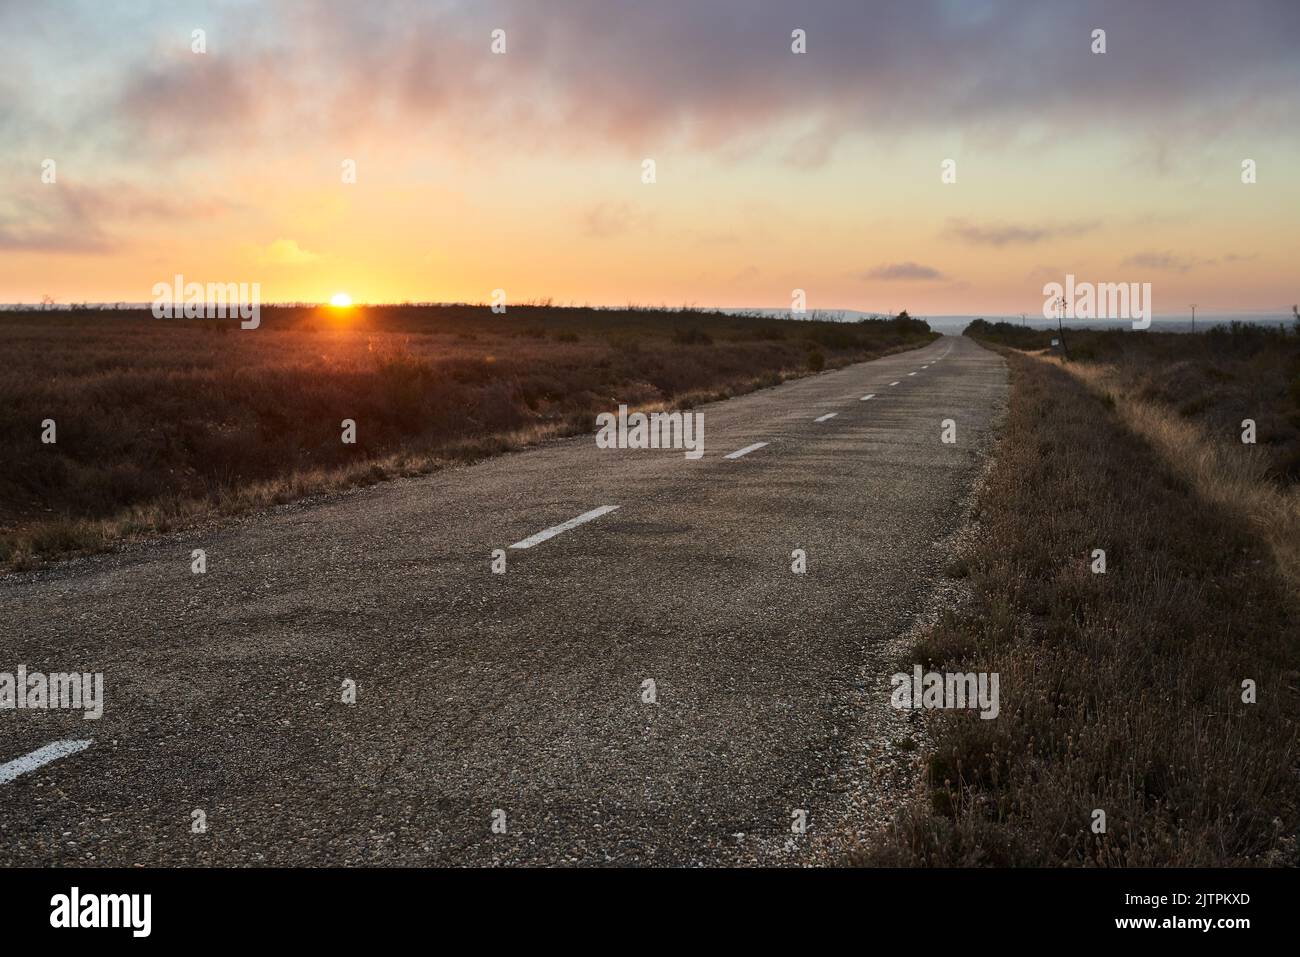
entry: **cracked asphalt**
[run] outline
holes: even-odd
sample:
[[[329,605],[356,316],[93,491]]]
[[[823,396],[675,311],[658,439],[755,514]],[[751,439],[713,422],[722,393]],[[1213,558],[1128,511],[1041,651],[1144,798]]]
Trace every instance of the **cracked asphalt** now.
[[[806,862],[805,838],[843,827],[844,768],[861,760],[860,742],[881,730],[895,648],[942,577],[942,541],[954,531],[1008,392],[1004,361],[963,337],[944,337],[925,347],[704,407],[706,455],[696,462],[673,450],[599,450],[588,435],[458,468],[265,512],[242,521],[0,580],[0,670],[103,672],[108,693],[101,721],[62,711],[0,710],[0,765],[67,738],[93,744],[0,785],[0,865],[204,865],[765,864]],[[523,551],[508,545],[605,504],[620,508]],[[207,550],[207,574],[191,574],[190,549]],[[808,836],[790,832],[795,809],[807,812]],[[492,574],[491,552],[507,549],[506,574]],[[807,574],[790,572],[794,549],[807,551]],[[957,444],[940,442],[941,421],[956,422]],[[344,679],[356,681],[357,703],[341,702]],[[736,460],[724,455],[759,441],[770,444]],[[641,700],[646,679],[655,681],[657,703]],[[505,834],[492,831],[496,810],[505,812]],[[205,815],[206,832],[192,831],[195,810]]]

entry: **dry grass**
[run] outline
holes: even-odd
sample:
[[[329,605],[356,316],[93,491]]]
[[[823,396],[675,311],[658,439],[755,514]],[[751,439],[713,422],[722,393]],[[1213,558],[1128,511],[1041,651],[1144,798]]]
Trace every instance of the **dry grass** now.
[[[1066,370],[1113,404],[1126,427],[1149,443],[1169,468],[1189,481],[1199,498],[1240,517],[1272,550],[1275,563],[1285,577],[1293,593],[1300,594],[1300,485],[1273,481],[1273,463],[1268,448],[1232,440],[1238,432],[1212,434],[1206,425],[1172,413],[1168,404],[1127,393],[1128,385],[1121,369],[1112,365],[1062,363]]]
[[[1069,367],[1083,370],[1104,367],[1115,394],[1163,406],[1174,419],[1197,423],[1210,443],[1240,446],[1241,420],[1248,418],[1257,421],[1259,449],[1267,458],[1266,477],[1281,483],[1300,482],[1300,324],[1293,329],[1235,324],[1215,327],[1199,335],[1119,330],[1065,330]],[[1008,323],[972,323],[966,334],[997,345],[1021,349],[1045,350],[1057,333],[1028,329]]]
[[[925,794],[858,859],[873,864],[1061,866],[1286,865],[1297,861],[1297,652],[1300,648],[1295,597],[1254,512],[1261,501],[1270,515],[1278,503],[1260,478],[1259,465],[1233,466],[1193,426],[1150,401],[1131,402],[1123,388],[1098,393],[1059,365],[1011,352],[1012,394],[1004,435],[977,507],[978,524],[963,560],[973,585],[971,606],[949,614],[917,651],[917,660],[942,670],[993,671],[1001,675],[1001,716],[988,722],[969,712],[930,712],[925,720],[934,741]],[[1108,572],[1093,575],[1089,561],[1094,548],[1106,549]],[[1242,703],[1242,680],[1257,682],[1258,704]],[[1106,812],[1106,833],[1091,832],[1093,809]]]
[[[120,540],[323,492],[473,460],[549,438],[591,431],[595,415],[624,403],[634,407],[688,407],[928,342],[934,337],[923,323],[908,320],[843,323],[672,311],[514,307],[500,317],[479,306],[358,308],[344,313],[313,308],[264,308],[258,330],[241,330],[234,320],[156,320],[146,311],[0,312],[0,340],[5,358],[0,382],[0,567],[27,568],[66,554],[108,548]],[[340,442],[341,420],[357,421],[357,444]],[[57,422],[57,444],[41,444],[41,422]]]

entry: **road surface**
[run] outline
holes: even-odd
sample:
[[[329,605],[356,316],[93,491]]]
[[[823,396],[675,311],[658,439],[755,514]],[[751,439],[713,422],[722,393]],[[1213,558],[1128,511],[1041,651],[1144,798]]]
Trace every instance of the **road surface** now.
[[[962,337],[945,337],[926,347],[703,407],[706,455],[694,462],[678,451],[597,449],[591,435],[251,517],[241,522],[0,581],[0,670],[103,672],[107,692],[102,720],[62,711],[0,709],[0,865],[798,863],[805,838],[836,828],[852,751],[888,694],[895,647],[942,575],[942,541],[956,526],[1008,387],[1003,360]],[[191,574],[191,548],[207,550],[207,574]],[[940,442],[942,420],[956,422],[956,444]],[[807,574],[791,572],[794,549],[806,551]],[[506,551],[506,573],[492,573],[493,549]],[[342,702],[346,680],[356,682],[356,703]],[[808,835],[791,831],[802,810]]]

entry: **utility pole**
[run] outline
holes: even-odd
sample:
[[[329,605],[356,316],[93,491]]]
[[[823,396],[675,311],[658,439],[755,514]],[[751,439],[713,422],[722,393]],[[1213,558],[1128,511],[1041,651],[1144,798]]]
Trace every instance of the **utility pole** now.
[[[1192,332],[1195,333],[1195,311],[1197,307],[1197,304],[1190,304],[1192,312]]]
[[[1027,314],[1023,313],[1021,314],[1022,320],[1022,326],[1026,326],[1027,324],[1026,319],[1026,315]]]
[[[1062,355],[1068,355],[1063,332],[1063,314],[1065,310],[1066,302],[1064,296],[1056,298],[1055,303],[1057,307],[1058,321],[1058,334]]]

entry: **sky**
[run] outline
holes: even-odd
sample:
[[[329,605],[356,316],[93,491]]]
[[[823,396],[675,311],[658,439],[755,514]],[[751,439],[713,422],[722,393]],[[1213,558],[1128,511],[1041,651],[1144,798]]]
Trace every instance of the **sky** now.
[[[1041,314],[1045,282],[1151,282],[1155,313],[1285,311],[1300,298],[1297,241],[1300,183],[1300,4],[1293,0],[1128,0],[1062,3],[1039,0],[655,0],[282,0],[0,1],[0,301],[150,301],[157,282],[260,283],[261,301],[324,300],[341,291],[359,301],[487,301],[501,288],[508,302],[783,308],[803,289],[808,308],[948,314]],[[1244,161],[1254,161],[1255,182],[1243,183]]]

